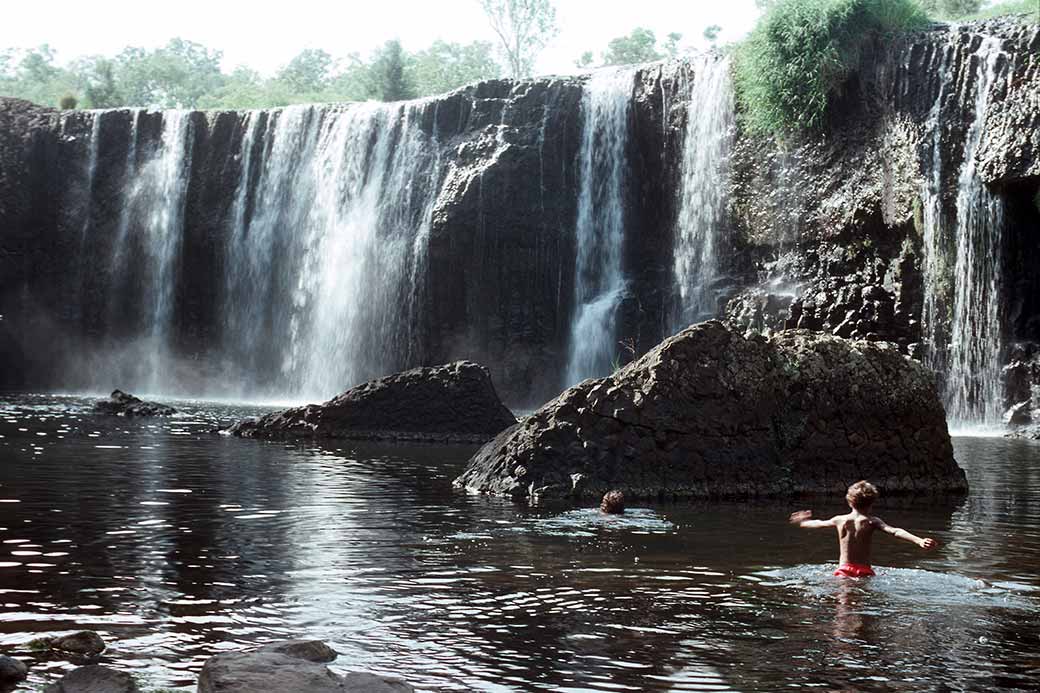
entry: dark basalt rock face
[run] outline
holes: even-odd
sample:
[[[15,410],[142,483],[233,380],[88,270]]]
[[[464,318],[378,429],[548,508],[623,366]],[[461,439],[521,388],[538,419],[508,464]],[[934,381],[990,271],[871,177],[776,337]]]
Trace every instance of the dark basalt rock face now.
[[[142,400],[137,397],[119,390],[114,390],[108,400],[101,400],[95,403],[94,411],[103,414],[131,417],[169,416],[178,413],[176,409],[167,405]]]
[[[871,479],[888,493],[967,490],[965,476],[954,460],[944,412],[932,375],[924,367],[903,357],[894,345],[855,341],[800,330],[747,338],[715,320],[689,327],[607,378],[582,382],[483,446],[454,484],[471,491],[534,500],[553,497],[596,498],[614,488],[631,497],[675,499],[841,491],[860,478]]]
[[[208,659],[204,665],[198,681],[198,693],[255,693],[259,691],[281,691],[299,693],[411,693],[415,689],[402,680],[363,672],[349,672],[345,675],[335,674],[323,664],[336,658],[336,654],[323,643],[316,641],[290,641],[265,646],[251,652],[232,652],[219,654]]]
[[[948,218],[955,213],[957,178],[973,109],[960,101],[971,92],[980,41],[985,37],[1001,42],[1000,75],[985,117],[977,165],[982,180],[1008,204],[1004,302],[1009,342],[1040,343],[1040,273],[1028,271],[1040,261],[1040,249],[1030,232],[1040,221],[1034,198],[1040,190],[1040,64],[1035,60],[1040,39],[1036,26],[1006,18],[923,31],[866,50],[824,132],[792,137],[782,145],[737,130],[730,155],[720,274],[725,280],[720,316],[741,329],[811,329],[850,338],[893,342],[909,355],[922,353],[923,271],[921,193],[934,152],[942,162],[942,205]],[[424,183],[436,187],[421,281],[409,320],[408,348],[374,374],[467,358],[487,364],[505,400],[516,405],[539,404],[562,388],[575,303],[575,243],[584,77],[482,82],[410,106],[409,115],[437,147],[439,180]],[[85,353],[108,358],[113,345],[126,345],[141,335],[145,310],[138,276],[111,276],[113,248],[134,169],[160,146],[162,114],[117,110],[93,113],[55,111],[0,97],[0,362],[0,388],[75,387]],[[617,312],[617,338],[642,354],[673,332],[679,293],[673,267],[685,129],[694,62],[667,62],[635,68],[626,162],[631,184],[624,201],[626,236],[622,251],[627,290]],[[176,379],[212,383],[229,360],[221,345],[228,244],[238,186],[258,176],[244,169],[248,117],[236,112],[192,112],[184,211],[167,346],[187,367]],[[248,366],[251,377],[280,373],[279,350],[260,346]],[[933,148],[928,119],[943,94],[937,146]],[[98,149],[91,185],[86,174],[93,140]],[[937,299],[941,313],[950,303],[950,287]],[[256,207],[257,190],[249,190],[247,209]],[[416,219],[416,209],[401,209],[401,219]]]
[[[472,362],[461,361],[439,366],[414,369],[364,383],[322,404],[298,407],[237,423],[228,430],[233,436],[276,439],[309,438],[397,440],[418,440],[436,442],[483,442],[515,423],[516,419],[497,397],[487,369]]]

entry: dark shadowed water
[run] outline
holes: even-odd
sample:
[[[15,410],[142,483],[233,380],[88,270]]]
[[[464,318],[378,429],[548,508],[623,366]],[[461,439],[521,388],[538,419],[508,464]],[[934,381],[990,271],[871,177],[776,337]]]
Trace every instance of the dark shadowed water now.
[[[193,690],[197,670],[212,653],[293,636],[324,638],[343,654],[335,666],[398,674],[426,690],[536,690],[579,691],[712,690],[771,691],[794,689],[885,691],[1035,689],[1040,672],[1040,444],[990,438],[956,439],[957,458],[968,473],[973,492],[961,501],[882,502],[877,511],[888,521],[946,542],[934,555],[880,536],[875,549],[879,578],[844,582],[829,576],[836,551],[831,533],[796,530],[785,523],[793,503],[646,506],[617,519],[570,507],[532,509],[453,492],[449,485],[473,449],[358,445],[324,448],[230,439],[208,431],[258,407],[181,402],[184,415],[163,421],[92,417],[86,399],[21,395],[0,400],[0,651],[29,659],[28,641],[41,635],[94,628],[110,643],[105,661],[136,672],[146,686]],[[59,675],[67,661],[33,662],[30,690]],[[814,503],[818,515],[844,509],[840,497]]]

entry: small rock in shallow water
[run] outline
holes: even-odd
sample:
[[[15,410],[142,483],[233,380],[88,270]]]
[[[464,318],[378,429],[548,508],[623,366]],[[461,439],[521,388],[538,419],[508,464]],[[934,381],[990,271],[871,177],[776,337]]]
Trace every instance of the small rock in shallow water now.
[[[0,655],[0,684],[5,684],[23,680],[27,677],[28,667],[20,660],[4,655]]]
[[[42,693],[139,693],[139,689],[133,679],[129,674],[98,665],[88,665],[74,670],[55,683],[47,686]]]
[[[98,656],[105,650],[106,646],[102,638],[94,631],[81,631],[70,635],[55,637],[45,637],[34,640],[28,644],[31,649],[41,651],[51,651],[76,655],[86,658]]]
[[[166,405],[146,401],[117,389],[113,392],[108,400],[101,400],[95,403],[94,411],[99,413],[130,417],[167,416],[177,413],[175,409]]]
[[[295,640],[268,645],[252,652],[234,652],[215,655],[204,664],[198,683],[198,693],[256,693],[260,691],[281,691],[297,693],[414,693],[414,689],[402,680],[359,672],[351,672],[342,676],[333,672],[323,665],[329,655],[335,656],[334,650],[318,641]]]

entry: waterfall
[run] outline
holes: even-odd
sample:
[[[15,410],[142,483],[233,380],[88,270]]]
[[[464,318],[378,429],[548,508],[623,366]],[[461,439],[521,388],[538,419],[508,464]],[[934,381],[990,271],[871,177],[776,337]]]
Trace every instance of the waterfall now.
[[[182,241],[187,184],[190,177],[192,128],[190,111],[164,111],[161,116],[162,133],[159,143],[140,163],[136,142],[141,111],[132,113],[131,140],[128,149],[125,193],[111,265],[113,296],[109,306],[119,311],[127,293],[137,293],[141,300],[139,333],[144,339],[145,360],[134,365],[133,382],[153,392],[164,387],[171,351],[170,345],[179,257]]]
[[[429,226],[441,174],[436,140],[420,128],[425,102],[356,104],[334,108],[303,106],[249,113],[242,149],[242,175],[235,194],[225,272],[225,351],[245,373],[257,373],[259,364],[269,363],[276,372],[267,384],[269,392],[309,398],[326,398],[364,380],[396,370],[418,360],[418,311]]]
[[[580,186],[576,227],[575,312],[572,324],[567,380],[567,385],[609,373],[618,353],[615,325],[616,312],[626,287],[622,267],[622,248],[624,240],[624,196],[626,181],[626,151],[629,127],[629,115],[634,76],[631,70],[599,71],[591,76],[585,86],[582,103],[584,123],[579,158]]]
[[[718,316],[718,298],[716,285],[719,275],[719,253],[725,213],[729,154],[734,132],[734,100],[731,82],[730,59],[707,55],[698,59],[694,65],[693,83],[690,92],[682,162],[681,193],[674,254],[674,272],[679,291],[679,307],[674,328],[679,329],[689,324]]]
[[[973,115],[964,139],[964,158],[957,177],[956,214],[954,219],[947,219],[939,195],[942,173],[939,140],[946,84],[956,80],[946,79],[929,119],[933,139],[931,169],[924,191],[925,256],[924,265],[926,293],[924,316],[930,350],[929,361],[941,373],[944,383],[944,399],[949,419],[955,425],[999,425],[1003,402],[1000,372],[1000,353],[1003,345],[1000,306],[1004,213],[1002,201],[985,187],[977,172],[979,148],[992,89],[999,75],[1000,40],[985,36],[975,53],[964,56],[971,72],[963,106]],[[948,336],[942,332],[944,305],[949,325]],[[952,47],[942,63],[948,69]],[[943,301],[952,293],[952,305]]]

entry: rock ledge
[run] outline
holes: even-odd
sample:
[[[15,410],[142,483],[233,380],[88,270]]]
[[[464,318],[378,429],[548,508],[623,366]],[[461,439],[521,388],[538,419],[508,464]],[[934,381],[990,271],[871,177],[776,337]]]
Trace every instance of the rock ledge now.
[[[236,423],[227,431],[234,436],[274,439],[304,438],[419,441],[438,442],[484,442],[517,421],[499,399],[486,368],[473,362],[459,361],[439,366],[417,368],[361,384],[322,404],[297,407]]]

